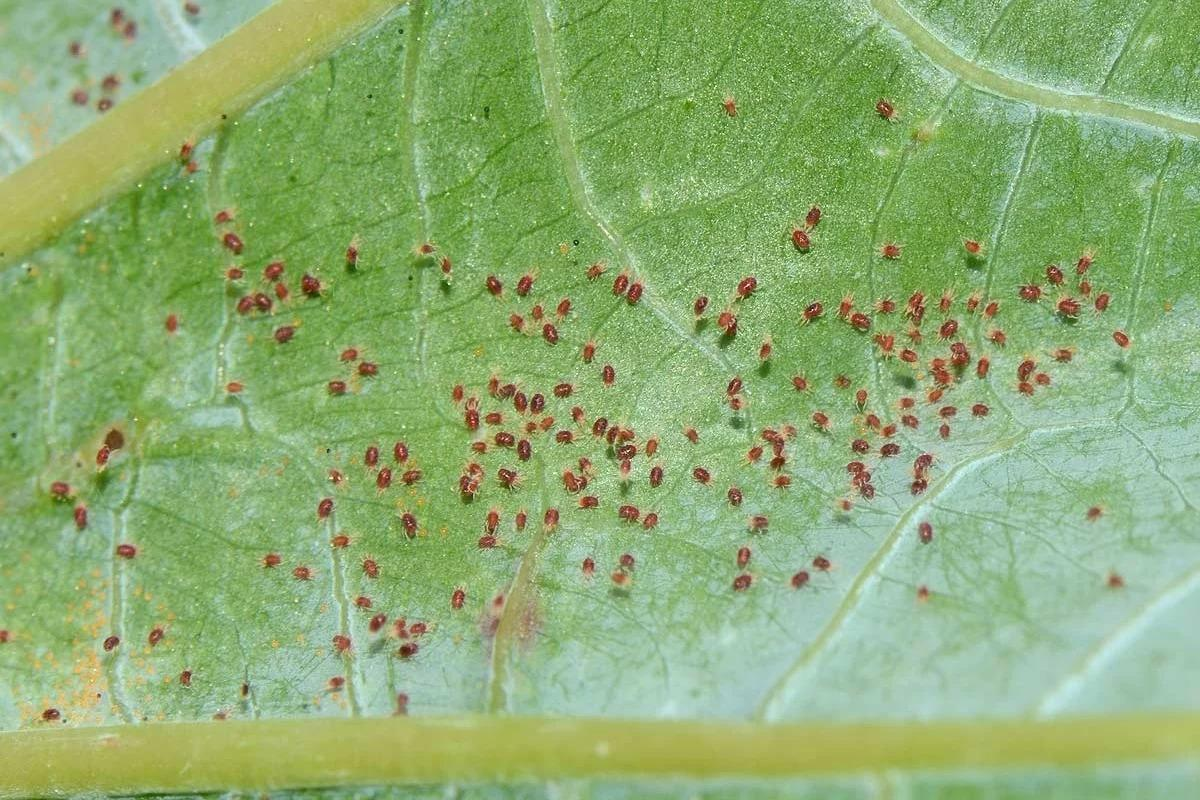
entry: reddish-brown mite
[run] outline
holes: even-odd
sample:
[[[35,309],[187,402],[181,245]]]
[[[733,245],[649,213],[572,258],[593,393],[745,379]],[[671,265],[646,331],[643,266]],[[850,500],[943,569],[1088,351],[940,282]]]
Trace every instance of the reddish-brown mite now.
[[[766,531],[769,527],[769,518],[765,515],[753,515],[748,520],[748,530],[753,533]],[[741,505],[740,502],[736,505]]]
[[[1033,384],[1027,381],[1019,381],[1017,388],[1020,393],[1027,396],[1032,396],[1034,393],[1034,388]]]
[[[499,278],[493,275],[488,275],[485,280],[485,288],[494,296],[500,296],[503,291],[503,286]]]
[[[819,302],[814,302],[807,305],[802,314],[802,324],[806,324],[820,317],[823,313],[823,305]]]
[[[1056,306],[1057,310],[1062,316],[1072,318],[1077,317],[1081,309],[1081,305],[1078,300],[1070,297],[1063,297],[1058,301]]]
[[[61,712],[56,708],[47,708],[42,712],[41,717],[42,721],[49,722],[57,721],[61,719]]]
[[[831,569],[831,563],[825,556],[816,556],[812,562],[812,566],[817,569],[823,571],[827,571]]]
[[[614,368],[609,364],[607,364],[602,367],[601,374],[602,382],[606,387],[611,386],[615,383],[616,374]]]
[[[1094,253],[1089,250],[1083,253],[1079,259],[1076,266],[1076,275],[1084,275],[1090,267],[1094,258]]]
[[[752,585],[752,576],[747,573],[742,573],[735,578],[732,585],[735,591],[745,591]]]
[[[497,537],[491,534],[487,534],[480,537],[477,544],[478,548],[482,550],[495,548],[498,544],[498,540]]]
[[[725,310],[718,315],[717,326],[721,329],[724,336],[728,337],[732,337],[736,335],[738,321],[736,316],[731,310]]]
[[[543,525],[546,531],[550,532],[554,531],[558,524],[560,515],[558,509],[554,508],[548,508],[544,514]]]
[[[988,373],[990,365],[990,360],[986,357],[981,357],[976,364],[976,373],[978,378],[985,378]]]
[[[244,242],[236,233],[230,232],[226,232],[221,239],[224,246],[236,255],[241,253],[244,248]]]
[[[154,646],[161,642],[165,635],[164,630],[160,627],[154,627],[149,633],[147,638],[148,642],[151,646]]]
[[[301,565],[294,568],[292,573],[294,578],[299,581],[307,581],[311,579],[312,573],[310,569],[306,566]]]
[[[711,480],[711,475],[707,469],[697,466],[692,471],[693,478],[698,482],[707,485]]]
[[[172,313],[167,316],[165,322],[165,328],[168,333],[176,333],[179,327],[179,319],[177,315]]]
[[[386,490],[391,485],[392,477],[392,470],[386,467],[381,469],[377,475],[376,481],[378,490]]]
[[[332,636],[332,644],[335,650],[340,653],[343,653],[347,651],[351,648],[351,641],[349,637],[341,634]]]
[[[896,118],[896,111],[894,106],[890,101],[880,98],[875,105],[875,111],[883,120],[892,121]]]
[[[982,255],[983,247],[980,241],[972,239],[965,239],[963,245],[967,255],[971,257],[976,257]]]
[[[760,363],[768,361],[771,357],[773,350],[772,338],[768,335],[763,341],[760,346],[758,355]]]
[[[930,595],[930,591],[927,586],[922,585],[917,588],[916,594],[918,601],[922,602],[927,601]]]
[[[901,245],[895,243],[889,242],[882,245],[879,250],[881,256],[886,259],[893,260],[899,259],[901,256]]]
[[[282,344],[289,342],[293,337],[295,333],[295,327],[288,325],[284,325],[275,330],[273,335],[276,342]]]
[[[571,309],[571,302],[569,298],[563,298],[558,304],[556,308],[556,317],[561,320],[569,314]]]
[[[736,295],[739,300],[748,298],[757,290],[757,279],[753,276],[747,276],[739,281],[736,290]]]
[[[870,329],[871,324],[870,319],[866,314],[859,312],[855,312],[850,315],[849,322],[851,326],[860,331],[866,331]]]
[[[800,570],[791,577],[790,582],[793,589],[800,589],[808,583],[810,577],[808,571]]]
[[[893,442],[889,442],[882,445],[880,449],[880,455],[883,457],[894,457],[900,453],[900,446]]]
[[[365,558],[362,562],[362,569],[365,576],[371,579],[375,579],[378,578],[379,572],[379,567],[376,561],[370,558]]]
[[[644,292],[644,285],[640,282],[635,282],[630,285],[626,298],[629,305],[635,305],[641,298]]]
[[[1127,333],[1122,330],[1115,330],[1112,334],[1113,341],[1120,347],[1124,349],[1130,347],[1131,343],[1131,339]]]
[[[736,101],[734,97],[726,95],[722,101],[722,107],[726,115],[731,118],[736,117],[738,112]]]
[[[120,645],[120,638],[114,635],[109,635],[103,642],[102,647],[105,652],[110,652]]]
[[[355,606],[360,609],[367,610],[371,609],[373,605],[371,598],[363,595],[360,595],[355,598]]]
[[[274,292],[276,296],[281,302],[288,300],[290,293],[287,287],[284,283],[277,283],[274,287]]]
[[[1053,285],[1062,285],[1064,278],[1062,271],[1057,264],[1048,264],[1045,269],[1045,274],[1048,282]]]
[[[791,234],[791,240],[795,249],[801,252],[807,252],[811,247],[811,238],[809,234],[805,229],[798,227],[793,227]]]
[[[559,336],[557,329],[552,323],[544,323],[542,331],[543,337],[547,343],[553,345],[558,342]]]
[[[627,272],[621,271],[614,280],[612,288],[612,293],[616,296],[622,296],[628,291],[630,280]]]
[[[1110,572],[1106,582],[1108,587],[1111,589],[1119,589],[1125,587],[1125,582],[1122,576],[1115,572]]]
[[[262,566],[265,568],[273,568],[279,565],[282,561],[281,556],[276,553],[267,553],[261,560]]]
[[[1103,515],[1104,511],[1101,506],[1092,506],[1087,510],[1086,515],[1087,520],[1094,522],[1100,519]]]
[[[347,385],[344,381],[338,380],[333,380],[328,383],[327,388],[330,395],[343,395],[347,390]]]
[[[121,544],[117,546],[115,551],[117,556],[127,559],[133,559],[137,554],[137,549],[134,545],[128,544]]]
[[[1042,291],[1041,286],[1034,284],[1029,284],[1019,287],[1018,296],[1023,300],[1027,302],[1036,302],[1041,299]]]
[[[584,558],[581,565],[581,570],[585,577],[590,577],[594,574],[595,564],[594,559],[590,556]]]
[[[523,297],[527,296],[532,289],[535,279],[535,275],[531,273],[526,273],[518,279],[516,286],[516,292],[518,296]]]
[[[521,439],[517,444],[517,455],[519,460],[524,461],[528,461],[532,454],[532,446],[528,439]]]
[[[1110,303],[1110,295],[1106,292],[1102,292],[1095,297],[1094,304],[1095,310],[1098,312],[1102,312],[1106,311]]]
[[[586,276],[588,280],[593,280],[603,274],[606,268],[605,264],[602,262],[595,262],[589,266],[586,272]]]
[[[332,536],[330,543],[333,548],[343,548],[348,547],[351,541],[350,537],[343,533]]]
[[[328,681],[328,691],[335,692],[342,690],[345,684],[345,678],[342,676],[333,676]]]
[[[686,438],[693,444],[698,444],[700,439],[698,432],[695,428],[690,426],[685,428],[683,432]]]
[[[88,524],[88,510],[86,506],[81,503],[76,505],[73,511],[73,516],[74,522],[78,530],[82,530],[86,528]]]
[[[983,311],[983,317],[989,319],[995,317],[999,310],[999,301],[994,300],[987,303]]]
[[[958,327],[958,322],[953,319],[948,319],[939,327],[939,338],[944,339],[948,339],[952,337],[957,333]]]
[[[419,650],[419,645],[414,642],[406,642],[397,649],[397,656],[403,659],[407,659],[416,655]]]
[[[1092,284],[1086,280],[1079,280],[1078,289],[1080,294],[1086,297],[1090,296],[1092,289]]]
[[[378,366],[374,362],[362,361],[358,366],[357,371],[360,376],[367,377],[372,377],[378,374]]]
[[[698,318],[702,316],[708,305],[709,301],[708,297],[703,295],[696,298],[693,303],[693,314]]]
[[[825,431],[829,430],[831,423],[829,418],[823,411],[817,411],[812,414],[811,420],[814,426],[819,429]]]
[[[406,534],[410,538],[414,538],[417,534],[419,530],[419,523],[415,515],[410,512],[405,512],[400,515],[401,522]]]
[[[638,522],[641,516],[639,510],[636,506],[625,504],[627,505],[621,505],[618,509],[618,517],[623,520],[629,522]]]

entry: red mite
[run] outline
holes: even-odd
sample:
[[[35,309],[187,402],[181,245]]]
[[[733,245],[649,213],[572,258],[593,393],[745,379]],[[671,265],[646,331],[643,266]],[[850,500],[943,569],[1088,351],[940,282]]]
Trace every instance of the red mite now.
[[[232,232],[226,232],[222,238],[222,242],[226,248],[235,254],[240,254],[244,248],[244,242],[238,235]]]
[[[807,252],[811,247],[811,240],[809,235],[803,228],[793,228],[791,235],[792,243],[796,250],[803,252]]]
[[[926,544],[932,541],[934,533],[931,523],[926,522],[921,522],[918,526],[918,535],[921,542]]]
[[[1112,337],[1115,343],[1120,347],[1124,349],[1130,347],[1131,343],[1131,339],[1127,333],[1121,330],[1116,330],[1112,333]]]
[[[757,289],[757,279],[751,275],[742,279],[738,284],[736,291],[738,299],[745,299],[752,295]]]
[[[883,119],[889,121],[893,121],[896,115],[896,111],[894,105],[890,101],[880,98],[875,105],[875,112]]]
[[[699,296],[694,300],[693,307],[694,316],[698,317],[702,316],[708,305],[709,301],[708,297],[704,296]]]
[[[452,592],[451,603],[452,609],[457,610],[461,609],[463,606],[465,601],[466,595],[465,591],[461,588],[457,588]]]

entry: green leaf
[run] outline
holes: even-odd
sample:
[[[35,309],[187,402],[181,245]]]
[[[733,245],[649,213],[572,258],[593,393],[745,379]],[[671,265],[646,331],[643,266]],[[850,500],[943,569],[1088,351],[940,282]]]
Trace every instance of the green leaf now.
[[[1194,617],[1200,601],[1197,297],[1193,284],[1200,121],[1185,69],[1194,14],[1146,3],[1083,11],[1068,4],[874,4],[501,3],[481,8],[420,1],[396,8],[325,58],[334,42],[377,19],[380,3],[287,0],[0,186],[12,229],[0,235],[7,314],[0,317],[5,424],[0,453],[0,727],[0,794],[202,792],[405,784],[404,797],[461,785],[468,795],[755,796],[1180,796],[1198,787]],[[628,480],[594,422],[635,432]],[[935,400],[935,359],[950,359],[953,341],[970,357]],[[469,431],[454,387],[503,420]],[[538,414],[489,393],[489,379],[546,403]],[[279,91],[238,112],[303,58],[320,58]],[[919,343],[903,310],[914,291],[927,298]],[[199,130],[193,173],[165,157]],[[813,204],[822,210],[803,253],[791,239]],[[837,310],[848,296],[871,327],[857,331]],[[477,493],[464,496],[459,479],[473,462],[483,469]],[[865,463],[874,498],[852,485],[850,461]],[[96,454],[113,429],[125,440],[100,470]],[[95,749],[94,726],[124,760],[110,766]],[[281,260],[286,300],[260,275]],[[499,431],[530,441],[530,458],[496,440]],[[620,274],[643,289],[639,299],[613,293]],[[589,475],[586,489],[567,492],[563,471]],[[482,541],[491,509],[499,515],[494,548]],[[736,313],[737,335],[721,335],[719,314]],[[738,376],[745,407],[733,408],[726,388]],[[1081,301],[1077,316],[1055,310],[1063,296]],[[238,309],[260,291],[271,311]],[[1043,288],[1039,303],[1017,297],[1027,283]],[[1075,263],[1092,252],[1085,292]],[[319,4],[330,21],[304,23]]]

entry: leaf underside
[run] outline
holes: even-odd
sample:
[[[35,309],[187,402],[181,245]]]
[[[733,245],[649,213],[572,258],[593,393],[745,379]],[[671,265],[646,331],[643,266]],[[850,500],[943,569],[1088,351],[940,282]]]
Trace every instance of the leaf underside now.
[[[1200,610],[1200,420],[1196,398],[1200,314],[1190,268],[1200,254],[1200,145],[1184,131],[1200,112],[1200,90],[1187,81],[1196,15],[1163,4],[1113,3],[1103,15],[1058,3],[864,4],[525,3],[410,3],[194,148],[195,173],[171,163],[0,274],[8,310],[0,320],[4,425],[0,453],[0,727],[11,730],[201,719],[394,714],[402,692],[410,715],[492,713],[771,721],[944,719],[1200,710],[1193,621]],[[1195,764],[996,776],[903,774],[785,783],[592,782],[462,788],[463,796],[958,796],[991,780],[1000,796],[1043,796],[1057,786],[1085,796],[1177,796],[1197,786]],[[894,22],[900,12],[968,61],[1027,88],[1021,99],[943,69]],[[597,419],[634,434],[627,479],[616,447],[594,432]],[[1111,99],[1112,115],[1069,113],[1074,95]],[[792,241],[812,205],[822,209],[805,251]],[[124,439],[100,470],[96,455],[113,429]],[[915,291],[927,298],[919,326],[903,311]],[[1145,124],[1145,109],[1181,120],[1173,130]],[[838,315],[849,296],[869,331]],[[519,411],[504,385],[546,407]],[[937,368],[961,342],[970,363]],[[473,463],[481,468],[477,492],[460,491]],[[528,460],[496,436],[529,441]],[[849,461],[869,471],[867,499]],[[271,310],[238,308],[261,292]],[[722,312],[736,315],[736,334],[722,334]],[[1042,288],[1038,303],[1017,297],[1031,283]],[[613,288],[623,274],[641,297]],[[572,493],[564,470],[589,482]]]

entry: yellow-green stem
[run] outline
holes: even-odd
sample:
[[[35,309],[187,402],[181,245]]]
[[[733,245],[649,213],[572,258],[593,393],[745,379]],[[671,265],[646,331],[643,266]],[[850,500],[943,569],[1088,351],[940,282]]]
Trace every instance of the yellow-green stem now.
[[[711,721],[638,721],[489,716],[434,718],[305,719],[233,722],[157,723],[106,728],[48,729],[0,734],[0,797],[12,798],[96,792],[112,794],[173,793],[234,790],[263,791],[291,788],[423,782],[513,782],[573,778],[738,777],[770,778],[886,771],[1080,766],[1187,760],[1200,758],[1200,713],[1002,721],[775,725]]]

